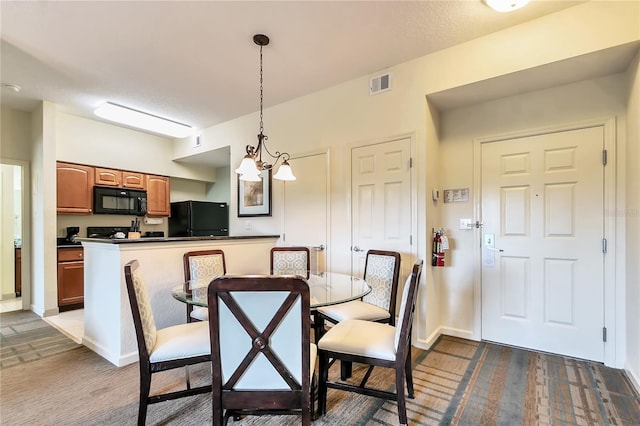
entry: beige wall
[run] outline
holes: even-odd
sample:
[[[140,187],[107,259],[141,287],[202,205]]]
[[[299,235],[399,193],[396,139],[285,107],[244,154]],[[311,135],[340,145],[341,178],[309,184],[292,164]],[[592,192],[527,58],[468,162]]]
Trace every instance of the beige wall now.
[[[31,146],[30,113],[24,112],[2,107],[0,110],[0,158],[4,160],[15,160],[30,161]]]
[[[626,207],[619,216],[625,218],[626,222],[626,282],[626,340],[627,344],[625,369],[633,375],[636,385],[640,384],[640,242],[640,102],[640,52],[634,59],[627,74],[628,91],[626,128],[627,148],[626,153],[627,175],[625,180],[626,188]]]

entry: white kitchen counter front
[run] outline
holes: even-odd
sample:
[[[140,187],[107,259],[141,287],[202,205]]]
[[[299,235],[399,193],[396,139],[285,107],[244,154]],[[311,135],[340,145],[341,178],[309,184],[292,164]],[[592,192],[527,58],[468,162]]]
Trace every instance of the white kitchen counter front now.
[[[171,289],[184,281],[183,254],[189,251],[212,249],[222,249],[225,253],[227,274],[269,274],[270,249],[276,245],[279,235],[263,236],[146,238],[136,239],[81,239],[84,250],[84,329],[83,344],[117,366],[123,366],[138,361],[138,353],[134,326],[124,276],[124,265],[131,260],[138,259],[146,281],[157,328],[162,328],[187,322],[185,305],[172,298]]]

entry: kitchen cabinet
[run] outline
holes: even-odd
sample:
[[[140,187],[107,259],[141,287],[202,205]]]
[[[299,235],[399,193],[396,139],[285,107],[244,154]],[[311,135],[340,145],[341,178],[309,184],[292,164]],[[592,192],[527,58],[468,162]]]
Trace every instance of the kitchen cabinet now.
[[[137,189],[146,189],[146,182],[145,175],[142,173],[111,169],[99,167],[95,167],[95,185]]]
[[[167,217],[170,216],[170,181],[168,177],[164,176],[146,175],[147,199],[147,216],[163,216]]]
[[[94,178],[95,172],[94,167],[76,164],[57,162],[56,172],[57,180],[56,186],[57,192],[57,213],[68,214],[92,214],[93,206],[93,194]]]
[[[58,248],[57,252],[58,256],[57,272],[58,306],[61,311],[75,308],[79,308],[83,306],[84,298],[84,265],[83,248],[79,247],[73,247],[69,248]]]
[[[21,281],[22,283],[21,274],[21,248],[15,247],[15,268],[14,266],[15,274],[15,293],[16,297],[21,297]]]

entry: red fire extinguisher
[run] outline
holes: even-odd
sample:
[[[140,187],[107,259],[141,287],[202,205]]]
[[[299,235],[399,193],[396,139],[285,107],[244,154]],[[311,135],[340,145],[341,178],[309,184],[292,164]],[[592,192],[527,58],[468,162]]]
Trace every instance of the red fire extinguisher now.
[[[444,232],[442,228],[437,231],[434,231],[433,234],[432,257],[432,266],[437,267],[441,267],[445,266],[445,258],[443,246],[443,236]]]

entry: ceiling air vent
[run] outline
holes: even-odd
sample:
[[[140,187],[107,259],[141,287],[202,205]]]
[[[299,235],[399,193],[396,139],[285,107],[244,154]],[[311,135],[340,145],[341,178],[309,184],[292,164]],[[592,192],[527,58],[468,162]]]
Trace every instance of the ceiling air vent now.
[[[388,91],[391,89],[390,80],[390,73],[387,73],[373,77],[370,79],[369,92],[370,95],[373,95]]]

